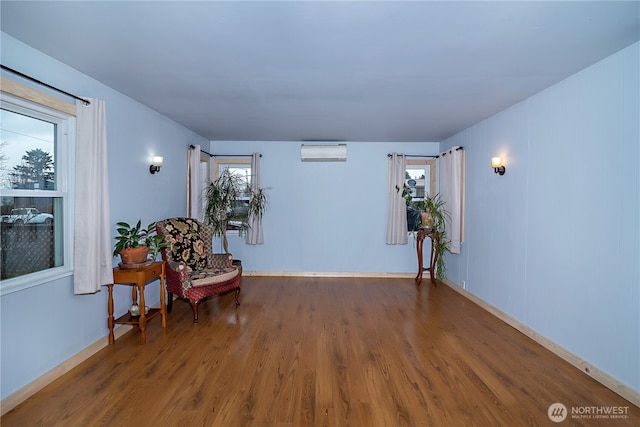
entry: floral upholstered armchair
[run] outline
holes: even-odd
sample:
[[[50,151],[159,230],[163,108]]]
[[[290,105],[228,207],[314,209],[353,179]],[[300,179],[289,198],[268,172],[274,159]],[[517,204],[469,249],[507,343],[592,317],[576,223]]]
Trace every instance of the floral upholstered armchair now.
[[[156,228],[158,235],[162,235],[167,246],[161,250],[162,259],[165,264],[166,286],[168,295],[167,312],[171,312],[174,295],[187,300],[191,303],[194,315],[194,324],[198,324],[198,305],[205,298],[235,290],[235,305],[239,306],[239,297],[241,282],[241,273],[238,267],[232,264],[232,254],[213,254],[212,249],[212,232],[209,226],[191,218],[171,218],[156,223]]]

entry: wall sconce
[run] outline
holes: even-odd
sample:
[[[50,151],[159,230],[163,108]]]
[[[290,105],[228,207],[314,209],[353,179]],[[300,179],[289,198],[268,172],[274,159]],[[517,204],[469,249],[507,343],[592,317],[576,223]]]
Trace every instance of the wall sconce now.
[[[504,175],[506,171],[505,165],[504,167],[503,165],[503,161],[502,157],[498,156],[496,157],[492,157],[491,160],[491,165],[494,170],[495,173],[500,175]]]
[[[163,157],[161,156],[153,156],[152,159],[151,164],[149,168],[151,174],[155,174],[157,172],[159,173],[161,167],[163,163]]]

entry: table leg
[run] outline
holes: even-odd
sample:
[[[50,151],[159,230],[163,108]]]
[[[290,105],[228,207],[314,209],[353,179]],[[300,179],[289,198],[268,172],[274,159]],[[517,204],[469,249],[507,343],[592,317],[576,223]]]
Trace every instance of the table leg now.
[[[418,273],[415,279],[416,285],[418,285],[421,283],[423,272],[423,239],[425,238],[418,233],[416,239],[416,243],[418,263]]]
[[[144,297],[144,284],[137,284],[140,295],[140,304],[139,309],[140,313],[139,322],[139,327],[141,334],[141,343],[144,344],[146,343],[146,317],[145,313],[146,309]]]
[[[113,344],[115,340],[114,333],[114,318],[113,314],[114,310],[113,297],[113,284],[107,284],[108,290],[108,320],[109,336],[108,340],[109,344]]]
[[[431,238],[432,245],[431,247],[430,264],[430,277],[433,284],[437,287],[437,281],[435,277],[436,267],[436,263],[438,254],[439,242],[439,235],[433,236]]]
[[[162,272],[160,278],[160,302],[161,318],[161,322],[162,328],[166,328],[166,311],[165,294],[166,296],[165,287],[165,267],[163,262],[162,267]]]

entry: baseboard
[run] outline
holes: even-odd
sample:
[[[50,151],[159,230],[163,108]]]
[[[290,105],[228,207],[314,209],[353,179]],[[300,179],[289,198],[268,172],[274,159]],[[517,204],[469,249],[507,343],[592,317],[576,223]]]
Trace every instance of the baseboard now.
[[[48,385],[102,349],[108,346],[108,336],[106,335],[83,350],[77,353],[59,365],[44,374],[7,397],[0,402],[0,416],[5,414]],[[132,325],[123,325],[113,331],[116,339],[133,329]]]
[[[446,279],[442,282],[462,295],[496,317],[527,336],[603,385],[640,408],[640,392],[636,391],[620,382],[556,343],[550,340],[517,320],[452,282]]]
[[[415,273],[408,273],[398,272],[394,273],[384,272],[309,272],[261,271],[251,271],[243,270],[243,276],[268,277],[319,277],[342,278],[415,278]]]

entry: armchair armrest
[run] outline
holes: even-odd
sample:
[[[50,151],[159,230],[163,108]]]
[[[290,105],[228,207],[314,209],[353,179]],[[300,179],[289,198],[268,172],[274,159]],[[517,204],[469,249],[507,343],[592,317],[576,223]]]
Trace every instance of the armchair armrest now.
[[[181,283],[183,279],[187,279],[189,269],[184,262],[169,261],[165,261],[165,271],[166,277],[168,282],[172,282]]]
[[[167,261],[166,263],[169,268],[175,272],[179,272],[185,268],[186,267],[184,263],[182,262],[171,261]]]

